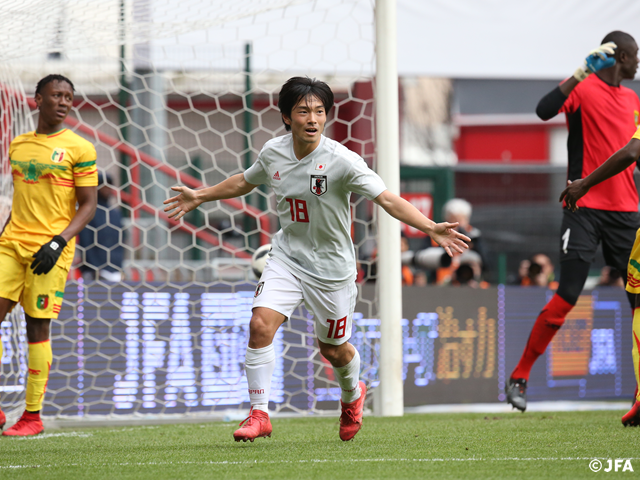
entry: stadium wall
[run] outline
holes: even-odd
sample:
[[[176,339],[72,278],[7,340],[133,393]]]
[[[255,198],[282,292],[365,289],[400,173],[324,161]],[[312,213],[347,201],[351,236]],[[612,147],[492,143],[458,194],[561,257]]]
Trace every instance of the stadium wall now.
[[[110,286],[72,282],[68,286],[61,318],[52,325],[52,340],[55,354],[45,414],[62,416],[187,413],[202,414],[248,406],[243,365],[253,286],[240,286],[233,291],[227,286],[185,286],[155,290],[151,285],[125,284]],[[518,360],[536,316],[552,292],[543,288],[500,287],[478,290],[451,287],[435,288],[404,287],[403,292],[404,391],[405,406],[495,402],[502,400],[504,382]],[[631,398],[635,387],[631,351],[631,314],[623,289],[600,288],[584,293],[549,349],[534,367],[527,392],[530,401],[555,400],[610,400]],[[275,341],[279,353],[270,406],[283,412],[311,408],[334,410],[340,394],[330,367],[314,350],[313,321],[303,310],[284,325]],[[377,386],[378,351],[379,320],[367,318],[365,303],[357,304],[352,339],[364,359],[362,377],[369,385]],[[2,339],[5,347],[4,372],[15,372],[5,378],[3,402],[19,402],[26,373],[21,342],[13,343],[10,322],[3,322]],[[373,298],[374,286],[366,283],[361,288],[364,300]],[[307,374],[310,367],[316,375]]]

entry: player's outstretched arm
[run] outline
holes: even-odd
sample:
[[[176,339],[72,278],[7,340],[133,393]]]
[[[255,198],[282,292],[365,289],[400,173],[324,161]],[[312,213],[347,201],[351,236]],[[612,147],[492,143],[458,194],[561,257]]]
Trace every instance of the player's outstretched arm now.
[[[590,188],[614,176],[623,171],[637,161],[640,156],[640,139],[632,138],[629,143],[615,153],[605,162],[584,179],[579,179],[572,182],[568,180],[568,185],[563,191],[560,196],[560,201],[565,201],[568,208],[573,211],[578,210],[577,201],[587,193]]]
[[[373,200],[379,205],[389,214],[400,221],[422,231],[428,235],[446,251],[448,255],[452,256],[456,253],[463,253],[468,247],[467,243],[472,240],[454,229],[459,223],[436,223],[426,217],[416,208],[411,203],[387,190],[386,190]]]
[[[240,173],[233,176],[214,186],[204,188],[198,190],[194,190],[184,186],[177,186],[170,188],[180,194],[168,199],[163,202],[167,206],[163,211],[168,212],[168,216],[177,220],[181,218],[187,213],[193,210],[205,202],[233,198],[245,195],[253,190],[256,186],[245,181],[244,174]]]

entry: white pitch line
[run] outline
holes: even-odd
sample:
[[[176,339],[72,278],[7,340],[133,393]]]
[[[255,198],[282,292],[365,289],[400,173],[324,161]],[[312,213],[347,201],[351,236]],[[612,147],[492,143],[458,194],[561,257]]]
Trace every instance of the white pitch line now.
[[[94,435],[92,433],[76,432],[63,432],[59,433],[44,433],[32,436],[20,437],[13,437],[17,440],[37,440],[56,437],[90,437]]]
[[[143,429],[157,429],[161,428],[158,426],[134,426],[136,427],[124,428],[115,428],[112,430],[106,431],[106,433],[118,433],[131,431],[135,431]]]
[[[82,464],[77,463],[65,464],[31,465],[14,465],[0,466],[0,469],[43,468],[80,466],[84,467],[121,466],[148,466],[155,465],[159,466],[172,465],[254,465],[281,464],[354,463],[395,462],[484,462],[527,461],[534,461],[538,462],[543,461],[551,462],[556,461],[584,461],[598,459],[606,460],[610,457],[528,457],[524,458],[516,457],[492,458],[481,458],[471,457],[469,458],[427,458],[423,459],[409,458],[349,459],[341,460],[324,459],[267,461],[205,461],[159,462],[137,462]],[[625,460],[640,460],[640,457],[628,457],[620,459]]]

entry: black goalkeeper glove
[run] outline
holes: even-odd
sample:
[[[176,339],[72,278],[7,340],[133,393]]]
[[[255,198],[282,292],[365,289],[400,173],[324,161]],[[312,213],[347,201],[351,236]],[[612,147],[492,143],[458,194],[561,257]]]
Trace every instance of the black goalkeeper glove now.
[[[51,241],[43,245],[38,252],[33,255],[34,259],[30,267],[35,275],[48,274],[56,263],[67,243],[65,239],[59,235],[55,235]]]

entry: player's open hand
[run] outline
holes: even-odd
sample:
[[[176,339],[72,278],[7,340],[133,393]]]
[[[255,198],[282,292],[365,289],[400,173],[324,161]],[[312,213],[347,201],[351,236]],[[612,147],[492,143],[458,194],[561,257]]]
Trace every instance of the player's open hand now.
[[[175,186],[170,188],[179,193],[179,194],[164,201],[163,203],[169,205],[163,210],[168,213],[168,217],[177,221],[187,213],[197,208],[202,202],[197,196],[196,191],[184,186]]]
[[[581,179],[579,179],[574,181],[568,180],[568,185],[562,192],[559,199],[560,202],[565,201],[567,206],[570,210],[575,212],[579,208],[577,205],[577,201],[585,195],[590,189],[584,185],[584,181]]]
[[[443,222],[435,225],[433,229],[429,234],[432,239],[446,251],[448,255],[452,257],[456,253],[462,253],[469,248],[467,242],[471,242],[470,238],[454,229],[460,224],[458,223],[453,223]]]

